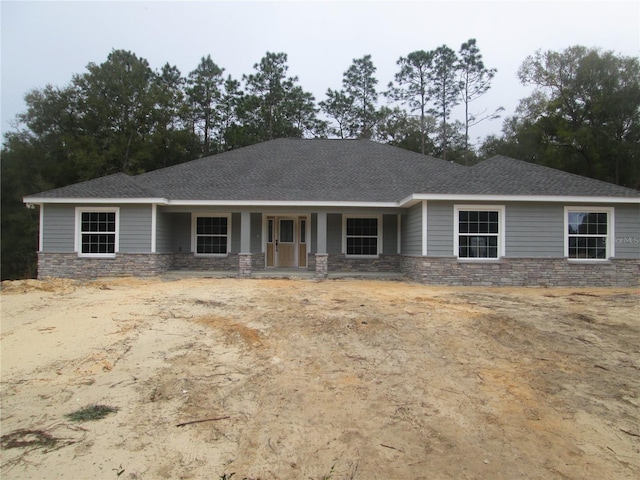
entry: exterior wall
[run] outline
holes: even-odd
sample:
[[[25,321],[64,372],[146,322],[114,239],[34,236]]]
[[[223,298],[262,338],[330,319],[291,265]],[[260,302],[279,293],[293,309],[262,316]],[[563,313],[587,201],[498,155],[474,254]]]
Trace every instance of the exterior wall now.
[[[221,257],[203,256],[195,256],[189,252],[185,254],[175,254],[170,256],[171,260],[168,266],[167,270],[183,270],[206,271],[237,271],[239,267],[238,253],[231,253],[226,256]],[[251,253],[251,270],[263,270],[265,267],[265,257],[264,253]]]
[[[334,272],[399,272],[401,267],[401,257],[398,255],[380,255],[376,258],[366,258],[348,257],[342,254],[328,254],[328,269],[329,273]]]
[[[241,249],[241,213],[232,213],[231,218],[231,238],[230,253],[240,253]]]
[[[559,258],[564,257],[564,206],[560,204],[524,203],[512,203],[506,205],[505,211],[506,257],[516,257],[520,258],[535,257],[548,257]]]
[[[382,220],[382,232],[383,236],[382,241],[383,250],[382,253],[386,255],[397,255],[398,249],[398,227],[397,215],[383,215]]]
[[[454,238],[453,240],[454,230],[453,220],[454,214],[454,206],[453,202],[439,202],[429,201],[427,205],[427,256],[438,256],[450,257],[453,253]]]
[[[334,254],[340,254],[342,251],[342,214],[327,214],[327,253]]]
[[[156,245],[158,253],[173,253],[192,252],[191,241],[191,215],[187,213],[162,213],[158,210],[157,219],[157,232]]]
[[[43,211],[43,239],[42,252],[71,253],[75,252],[75,233],[76,229],[75,218],[76,206],[63,204],[46,204]],[[114,205],[119,207],[119,253],[151,253],[151,230],[152,218],[150,205]]]
[[[318,217],[317,213],[312,213],[310,221],[311,223],[310,228],[311,226],[311,238],[309,254],[313,254],[317,253],[317,248],[318,240],[317,242],[318,228]],[[309,265],[309,260],[310,256],[308,254],[308,260],[307,265]],[[315,263],[315,256],[314,261]]]
[[[382,255],[376,259],[360,259],[348,258],[340,254],[329,254],[328,259],[328,272],[402,272],[411,280],[430,285],[470,286],[597,287],[640,287],[640,259],[617,259],[604,263],[583,263],[569,262],[563,259],[524,258],[514,259],[504,259],[494,262],[460,262],[456,258]],[[195,257],[190,254],[119,254],[114,258],[99,259],[78,257],[75,253],[42,253],[38,253],[38,278],[55,277],[80,279],[119,276],[149,276],[158,275],[173,269],[225,271],[235,273],[239,271],[238,254],[231,254],[227,258],[210,257]],[[251,254],[251,270],[260,270],[264,269],[264,254]],[[315,270],[315,255],[310,254],[308,270]]]
[[[225,256],[196,256],[191,253],[174,254],[169,269],[175,270],[212,271],[237,271],[239,266],[237,253],[230,253]]]
[[[316,260],[317,254],[315,253],[308,253],[307,258],[307,270],[314,271],[316,270]]]
[[[151,253],[151,238],[152,210],[150,205],[128,205],[120,207],[119,250],[120,253]]]
[[[192,235],[191,213],[163,213],[158,215],[158,225],[157,248],[158,252],[168,253],[179,252],[192,252],[191,234]],[[262,247],[262,213],[251,213],[251,253],[261,253]],[[241,235],[241,213],[231,213],[231,240],[230,253],[240,253]]]
[[[422,202],[401,213],[401,238],[402,256],[398,255],[398,210],[382,214],[382,250],[379,258],[346,257],[343,252],[343,214],[327,213],[327,263],[329,272],[403,272],[410,279],[428,284],[441,285],[616,286],[638,286],[640,276],[640,205],[615,204],[614,230],[615,258],[605,262],[571,262],[564,258],[564,204],[555,204],[514,202],[505,204],[505,228],[506,256],[496,261],[459,261],[453,254],[453,220],[454,202],[429,201],[427,205],[427,256],[422,258]],[[39,253],[39,278],[50,276],[80,278],[122,275],[155,275],[171,269],[238,272],[239,266],[241,213],[231,211],[231,247],[229,255],[222,257],[194,256],[191,250],[191,212],[158,207],[156,238],[158,254],[151,254],[151,205],[120,205],[120,224],[119,253],[113,258],[80,258],[74,251],[75,223],[75,206],[48,204],[43,207],[43,251]],[[251,270],[265,269],[265,255],[263,251],[263,212],[251,212]],[[317,213],[311,213],[307,270],[316,270]],[[354,209],[354,213],[375,213],[368,209]]]
[[[172,228],[171,223],[175,216],[176,215],[163,214],[158,209],[156,216],[156,252],[169,252],[173,251],[173,245],[171,239],[171,234],[174,229]]]
[[[483,202],[488,205],[505,205],[505,258],[563,258],[565,237],[564,224],[564,205],[549,203],[531,203],[513,202],[509,203]],[[470,202],[443,202],[429,201],[427,217],[427,256],[432,257],[449,257],[453,256],[454,234],[454,204],[474,204]],[[620,204],[615,206],[615,258],[640,258],[640,209],[639,205]],[[414,213],[418,206],[413,206],[408,216],[403,216],[403,253],[410,255],[420,255],[415,238],[422,234],[418,229],[419,212]],[[590,207],[599,206],[590,203]]]
[[[406,213],[402,215],[401,226],[401,246],[403,254],[412,255],[422,255],[422,206],[420,203],[408,209]]]
[[[602,263],[591,262],[587,263],[570,262],[565,259],[522,258],[514,259],[504,259],[493,262],[460,262],[456,258],[430,257],[402,257],[401,271],[411,280],[430,285],[467,286],[519,286],[552,287],[564,286],[577,287],[640,287],[640,259],[617,259]]]
[[[505,205],[505,257],[541,257],[564,257],[564,206],[559,204],[525,203],[516,202],[508,203],[482,202],[483,205]],[[480,202],[445,202],[429,201],[428,205],[427,222],[427,256],[432,257],[451,257],[454,253],[454,204],[467,204],[472,205]]]
[[[614,236],[615,246],[615,257],[620,259],[633,258],[640,258],[640,205],[617,205],[615,208],[615,232]]]
[[[266,262],[265,253],[252,253],[251,260],[251,266],[252,270],[264,270],[265,268]]]
[[[42,206],[43,210],[43,245],[41,245],[41,251],[46,252],[73,253],[75,248],[74,242],[75,238],[75,205],[65,205],[47,204]]]
[[[115,258],[92,258],[80,257],[74,253],[49,253],[39,252],[38,257],[38,279],[50,277],[81,279],[120,276],[154,276],[169,270],[173,259],[171,255],[153,254],[117,254]]]
[[[251,240],[250,251],[254,254],[258,253],[262,253],[262,213],[250,213],[251,223]],[[264,261],[263,263],[263,269],[264,267]]]
[[[89,279],[101,277],[108,277],[129,276],[142,277],[160,275],[171,270],[218,271],[236,273],[239,269],[239,254],[231,254],[226,257],[196,257],[189,253],[163,254],[117,254],[115,258],[92,258],[80,257],[74,253],[46,253],[40,252],[38,256],[38,279],[43,279],[49,277],[83,279]],[[263,270],[265,259],[262,253],[250,254],[251,270]]]

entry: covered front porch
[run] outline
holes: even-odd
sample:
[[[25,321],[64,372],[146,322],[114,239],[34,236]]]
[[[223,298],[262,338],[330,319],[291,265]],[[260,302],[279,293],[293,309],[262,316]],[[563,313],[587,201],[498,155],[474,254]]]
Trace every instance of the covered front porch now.
[[[180,206],[158,206],[156,216],[156,253],[170,255],[172,259],[168,269],[184,272],[200,272],[201,276],[292,277],[335,278],[360,274],[375,274],[392,277],[400,277],[400,229],[401,213],[399,209],[381,209],[349,207],[339,212],[316,208],[272,206],[259,211],[244,207],[211,207],[188,205]]]

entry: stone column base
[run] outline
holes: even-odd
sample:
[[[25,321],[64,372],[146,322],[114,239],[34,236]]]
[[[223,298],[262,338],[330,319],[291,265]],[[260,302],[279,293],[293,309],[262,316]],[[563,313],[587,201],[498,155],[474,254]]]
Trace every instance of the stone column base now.
[[[252,254],[248,253],[238,253],[239,265],[239,269],[238,278],[251,278],[252,266]]]
[[[328,254],[315,253],[315,278],[319,280],[326,279],[328,278]]]

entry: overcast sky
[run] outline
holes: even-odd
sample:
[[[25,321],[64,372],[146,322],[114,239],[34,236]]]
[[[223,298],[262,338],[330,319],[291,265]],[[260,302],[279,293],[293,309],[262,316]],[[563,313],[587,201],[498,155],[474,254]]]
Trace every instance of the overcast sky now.
[[[3,132],[10,128],[10,121],[26,108],[22,97],[30,90],[48,85],[65,86],[74,74],[85,72],[88,62],[103,63],[112,49],[125,49],[147,59],[154,70],[167,62],[178,67],[185,77],[207,54],[234,79],[253,72],[253,67],[267,51],[288,53],[289,74],[299,77],[300,85],[319,101],[324,99],[327,88],[340,89],[343,73],[355,59],[371,53],[381,91],[393,79],[398,58],[416,50],[430,50],[444,44],[457,51],[462,43],[470,38],[476,38],[486,66],[498,70],[491,89],[474,109],[505,107],[505,115],[512,115],[519,100],[528,94],[528,90],[519,84],[516,73],[524,59],[539,49],[559,51],[573,45],[595,46],[627,56],[640,56],[640,1],[572,1],[566,0],[544,1],[357,1],[253,1],[173,1],[127,2],[121,1],[41,2],[1,0],[1,127]],[[502,121],[498,120],[477,127],[471,132],[473,137],[500,132]]]

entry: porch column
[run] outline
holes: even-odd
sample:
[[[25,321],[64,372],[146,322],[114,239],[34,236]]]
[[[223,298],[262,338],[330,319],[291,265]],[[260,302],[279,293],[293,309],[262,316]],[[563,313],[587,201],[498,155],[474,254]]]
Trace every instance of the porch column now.
[[[239,278],[250,278],[252,269],[251,262],[252,262],[251,245],[251,216],[249,211],[242,211],[241,214],[240,243],[240,253],[238,254],[239,262]]]
[[[327,241],[327,216],[326,212],[318,212],[317,215],[317,240],[316,238],[317,252],[315,255],[315,279],[326,279],[328,276],[328,264]]]

